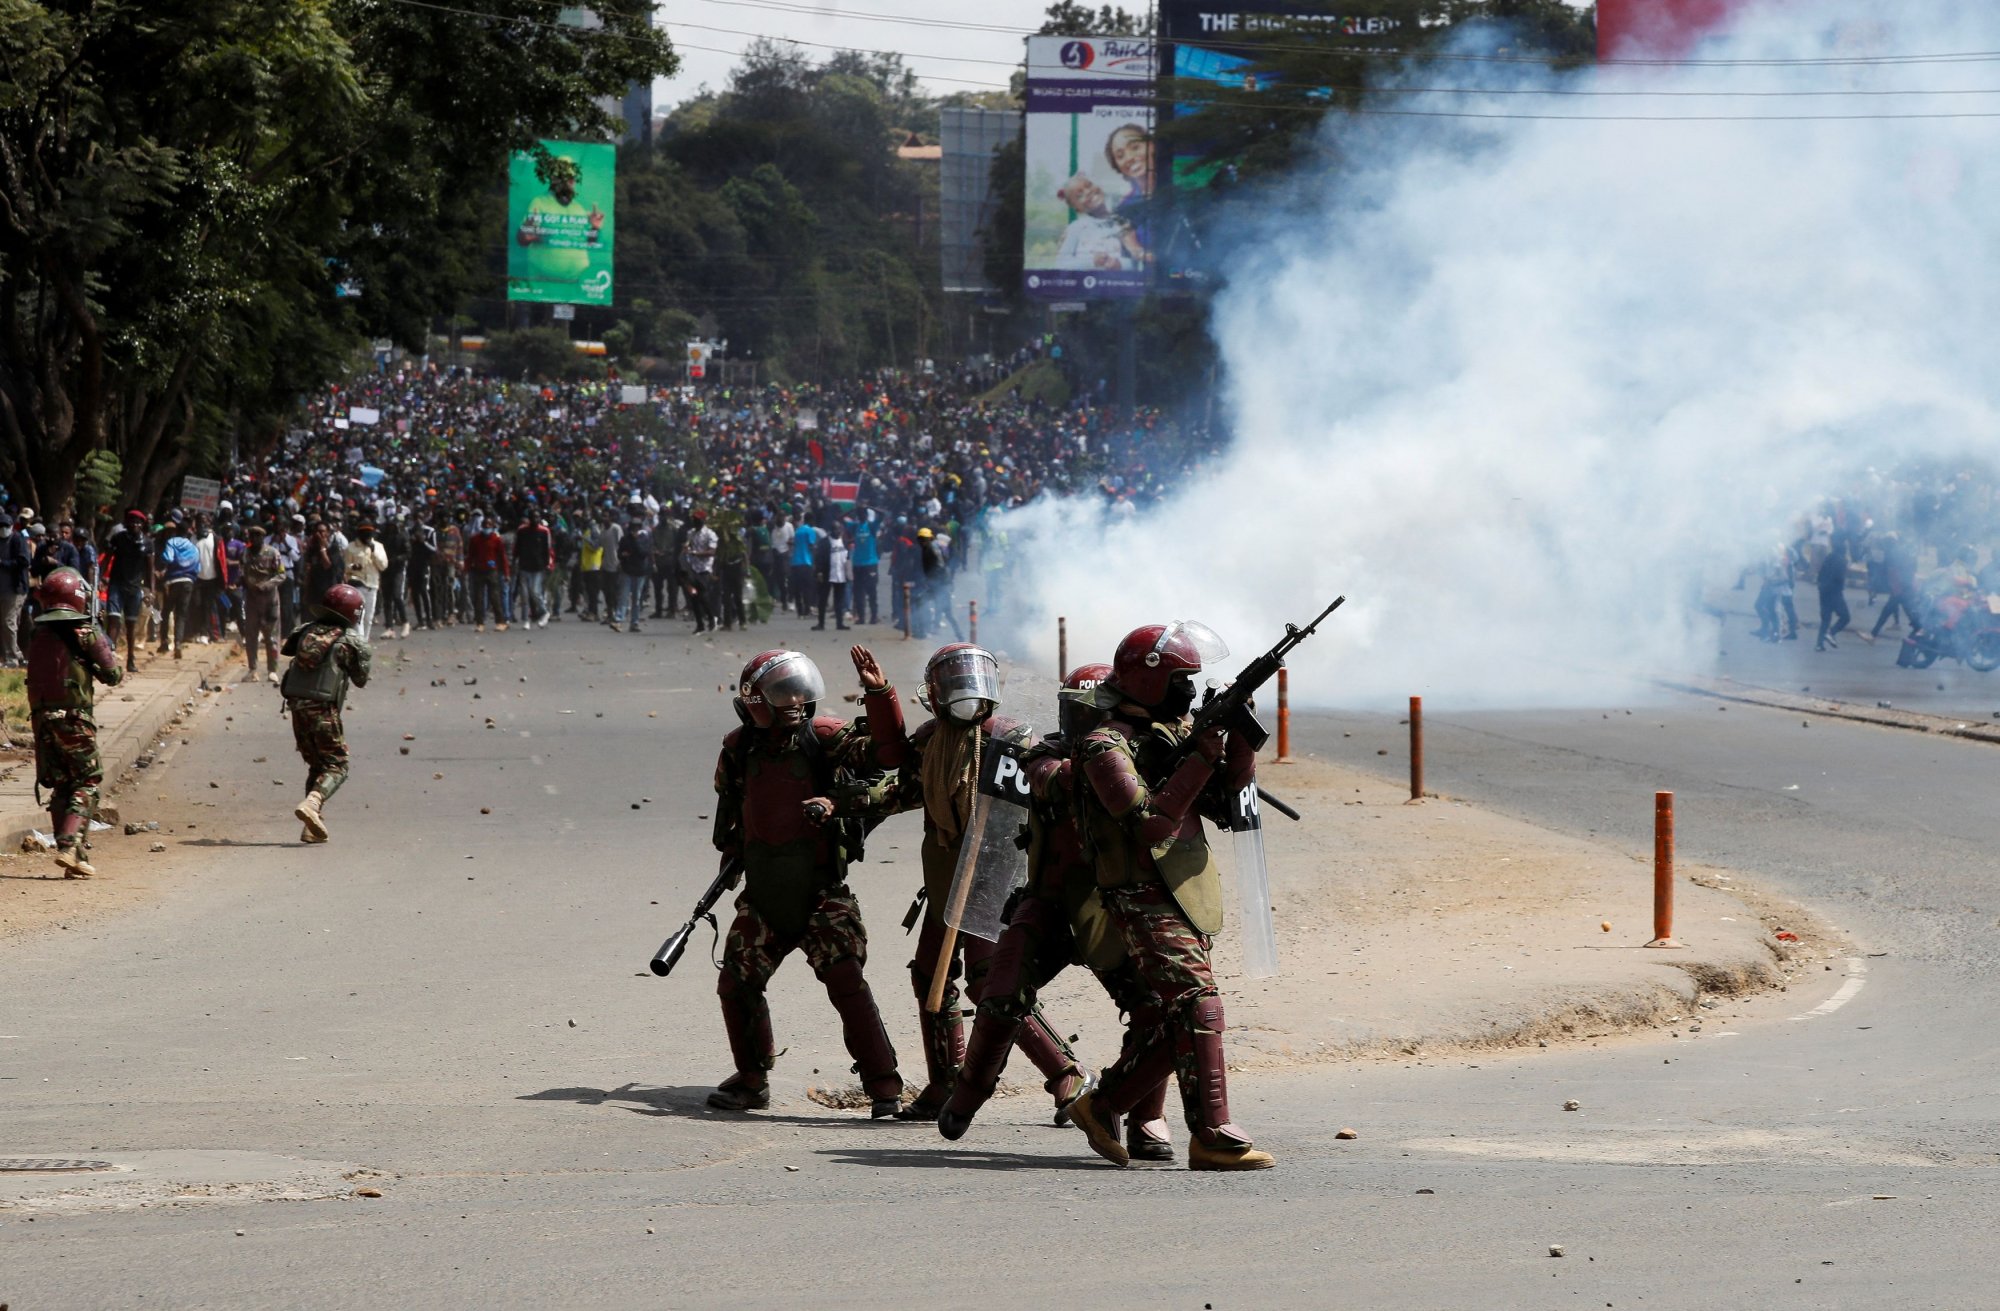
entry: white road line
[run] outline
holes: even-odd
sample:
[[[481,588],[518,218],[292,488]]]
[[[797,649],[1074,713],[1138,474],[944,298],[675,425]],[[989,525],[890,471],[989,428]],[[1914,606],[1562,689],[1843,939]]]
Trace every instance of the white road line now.
[[[1862,989],[1866,982],[1867,968],[1865,960],[1858,958],[1851,958],[1846,961],[1848,977],[1828,1000],[1804,1014],[1792,1017],[1793,1021],[1802,1021],[1834,1013],[1850,1002]]]

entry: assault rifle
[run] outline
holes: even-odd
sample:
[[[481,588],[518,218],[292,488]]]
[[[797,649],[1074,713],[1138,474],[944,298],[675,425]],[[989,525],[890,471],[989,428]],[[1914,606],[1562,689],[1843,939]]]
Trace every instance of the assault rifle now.
[[[683,954],[691,934],[703,919],[720,932],[712,909],[725,893],[734,888],[742,877],[743,869],[740,857],[731,857],[724,864],[712,882],[698,900],[690,917],[660,948],[650,962],[650,969],[655,976],[665,977],[669,975]]]
[[[1305,628],[1288,623],[1285,634],[1273,647],[1253,661],[1226,687],[1219,689],[1211,687],[1194,715],[1187,743],[1180,754],[1181,758],[1193,750],[1193,743],[1208,729],[1220,727],[1233,736],[1241,735],[1255,749],[1261,749],[1270,735],[1251,710],[1249,703],[1257,691],[1275,676],[1287,656],[1313,634],[1322,622],[1345,602],[1345,596],[1339,596]]]

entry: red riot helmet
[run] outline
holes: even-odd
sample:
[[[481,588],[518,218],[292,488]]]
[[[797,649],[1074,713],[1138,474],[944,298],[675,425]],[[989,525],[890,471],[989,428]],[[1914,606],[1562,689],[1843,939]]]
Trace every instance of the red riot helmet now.
[[[989,651],[970,643],[952,643],[938,649],[927,664],[921,703],[934,714],[962,724],[979,724],[993,714],[999,703],[999,682],[997,660]]]
[[[1192,703],[1192,677],[1229,654],[1227,644],[1207,625],[1194,621],[1178,620],[1163,624],[1150,624],[1132,631],[1117,645],[1110,682],[1125,698],[1153,710],[1180,700],[1179,693],[1170,697],[1170,690],[1177,681],[1185,685],[1188,705]],[[1187,705],[1182,705],[1177,713],[1184,713]]]
[[[1060,696],[1058,707],[1059,730],[1066,741],[1074,743],[1102,717],[1085,694],[1095,690],[1112,676],[1112,665],[1099,663],[1083,665],[1072,670],[1062,683],[1062,688],[1073,695]]]
[[[769,728],[781,720],[789,724],[801,723],[811,717],[819,700],[825,696],[824,680],[814,662],[802,653],[780,649],[761,652],[746,664],[739,680],[737,703],[740,716],[756,727]]]
[[[359,588],[343,583],[330,587],[320,600],[320,608],[326,617],[336,620],[350,628],[359,624],[364,608],[364,598]]]
[[[77,571],[65,566],[51,571],[36,589],[35,598],[40,611],[36,617],[36,623],[73,621],[88,618],[90,606],[90,590],[88,581]]]

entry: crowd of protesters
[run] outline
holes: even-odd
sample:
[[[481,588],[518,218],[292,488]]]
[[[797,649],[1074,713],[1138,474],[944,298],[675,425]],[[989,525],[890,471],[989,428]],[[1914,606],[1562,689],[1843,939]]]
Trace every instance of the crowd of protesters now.
[[[1972,470],[1911,469],[1888,475],[1871,472],[1849,494],[1825,499],[1792,521],[1784,538],[1745,575],[1757,581],[1755,637],[1768,643],[1800,639],[1796,592],[1801,585],[1811,588],[1818,601],[1816,650],[1834,649],[1845,632],[1872,644],[1886,631],[1919,630],[1947,615],[1951,620],[1991,596],[2000,596],[2000,479]],[[1846,594],[1860,589],[1876,617],[1866,632],[1856,627]]]
[[[995,512],[1049,494],[1096,493],[1122,511],[1147,505],[1214,453],[1207,436],[1152,410],[1124,411],[1087,399],[1057,404],[991,390],[1060,344],[1046,340],[1005,359],[796,387],[702,387],[598,381],[527,385],[415,360],[331,386],[303,402],[296,424],[262,457],[228,471],[214,504],[134,508],[95,538],[85,524],[43,524],[26,511],[0,542],[0,662],[19,663],[18,628],[35,578],[62,563],[97,578],[108,624],[130,663],[143,643],[179,658],[187,644],[240,639],[251,675],[326,588],[344,580],[364,593],[363,636],[371,641],[460,624],[479,632],[581,619],[637,633],[649,621],[685,619],[696,632],[743,627],[787,606],[819,627],[889,622],[921,636],[958,631],[962,599],[1004,608],[1010,562]]]

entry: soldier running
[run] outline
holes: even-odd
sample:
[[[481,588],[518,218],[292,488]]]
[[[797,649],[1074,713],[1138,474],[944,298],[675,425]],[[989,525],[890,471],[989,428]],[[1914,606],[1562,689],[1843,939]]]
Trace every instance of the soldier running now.
[[[1216,728],[1191,741],[1187,715],[1195,701],[1195,675],[1228,652],[1218,636],[1201,623],[1175,622],[1134,629],[1117,647],[1111,677],[1092,696],[1110,718],[1084,736],[1075,754],[1084,837],[1093,854],[1104,903],[1156,1008],[1151,1019],[1135,1015],[1123,1050],[1098,1087],[1072,1105],[1071,1115],[1098,1154],[1122,1166],[1130,1159],[1118,1128],[1169,1070],[1178,1080],[1189,1130],[1189,1167],[1198,1170],[1268,1169],[1275,1161],[1230,1121],[1223,1046],[1224,1016],[1210,962],[1211,937],[1222,925],[1220,878],[1201,825],[1202,815],[1226,823],[1228,797],[1254,781],[1255,749],[1240,737]]]
[[[309,844],[325,843],[329,836],[322,809],[348,777],[349,755],[342,724],[342,710],[349,685],[365,687],[369,681],[372,659],[370,648],[352,629],[360,622],[365,602],[360,589],[342,582],[329,588],[319,602],[318,613],[287,636],[281,650],[292,659],[280,685],[292,722],[296,747],[308,767],[307,794],[294,813],[303,823],[300,841]]]
[[[1103,717],[1085,697],[1112,673],[1110,665],[1079,666],[1065,681],[1058,732],[1050,734],[1021,757],[1032,795],[1029,811],[1028,883],[1010,911],[1006,927],[989,958],[968,964],[968,989],[979,996],[977,1012],[955,1087],[938,1119],[939,1133],[951,1141],[961,1138],[994,1091],[1022,1024],[1037,1021],[1037,993],[1074,961],[1089,966],[1121,1012],[1135,1017],[1127,1036],[1158,1024],[1157,1006],[1132,967],[1121,935],[1106,913],[1076,820],[1075,776],[1068,758],[1072,746]],[[1125,1119],[1127,1155],[1133,1160],[1172,1161],[1174,1149],[1162,1114],[1167,1080],[1163,1075]]]
[[[962,937],[946,963],[947,983],[935,1015],[925,1005],[947,934],[943,914],[958,863],[981,755],[998,738],[1027,746],[1028,726],[995,714],[999,699],[997,662],[988,651],[965,642],[942,646],[927,663],[922,703],[935,717],[906,734],[900,705],[869,650],[856,646],[851,655],[871,699],[868,721],[878,763],[902,771],[901,808],[923,807],[922,863],[927,909],[910,969],[927,1063],[927,1085],[900,1118],[935,1121],[950,1097],[966,1050],[957,981],[963,960],[974,965],[993,953],[993,943]],[[1013,1039],[1044,1075],[1044,1086],[1055,1101],[1057,1125],[1067,1123],[1067,1108],[1088,1083],[1070,1048],[1034,1007],[1023,1019]]]
[[[37,787],[50,789],[49,809],[56,842],[55,859],[67,878],[90,878],[96,871],[86,858],[88,823],[95,816],[102,776],[94,712],[94,684],[116,686],[123,676],[114,648],[90,614],[89,583],[75,570],[63,566],[49,573],[37,590],[38,613],[27,656],[26,689],[35,741]]]
[[[848,864],[861,856],[862,820],[880,812],[892,782],[871,764],[865,731],[833,717],[814,717],[826,690],[817,666],[800,652],[773,650],[757,654],[742,670],[735,707],[743,724],[726,737],[717,763],[714,844],[726,862],[740,859],[746,881],[725,943],[717,990],[736,1070],[706,1100],[714,1108],[737,1112],[769,1107],[769,1077],[776,1055],[766,987],[786,956],[801,949],[841,1019],[845,1044],[877,1119],[897,1113],[903,1086],[897,1059],[865,977],[866,935],[858,900],[846,884]],[[872,714],[883,698],[871,694],[867,703]]]

